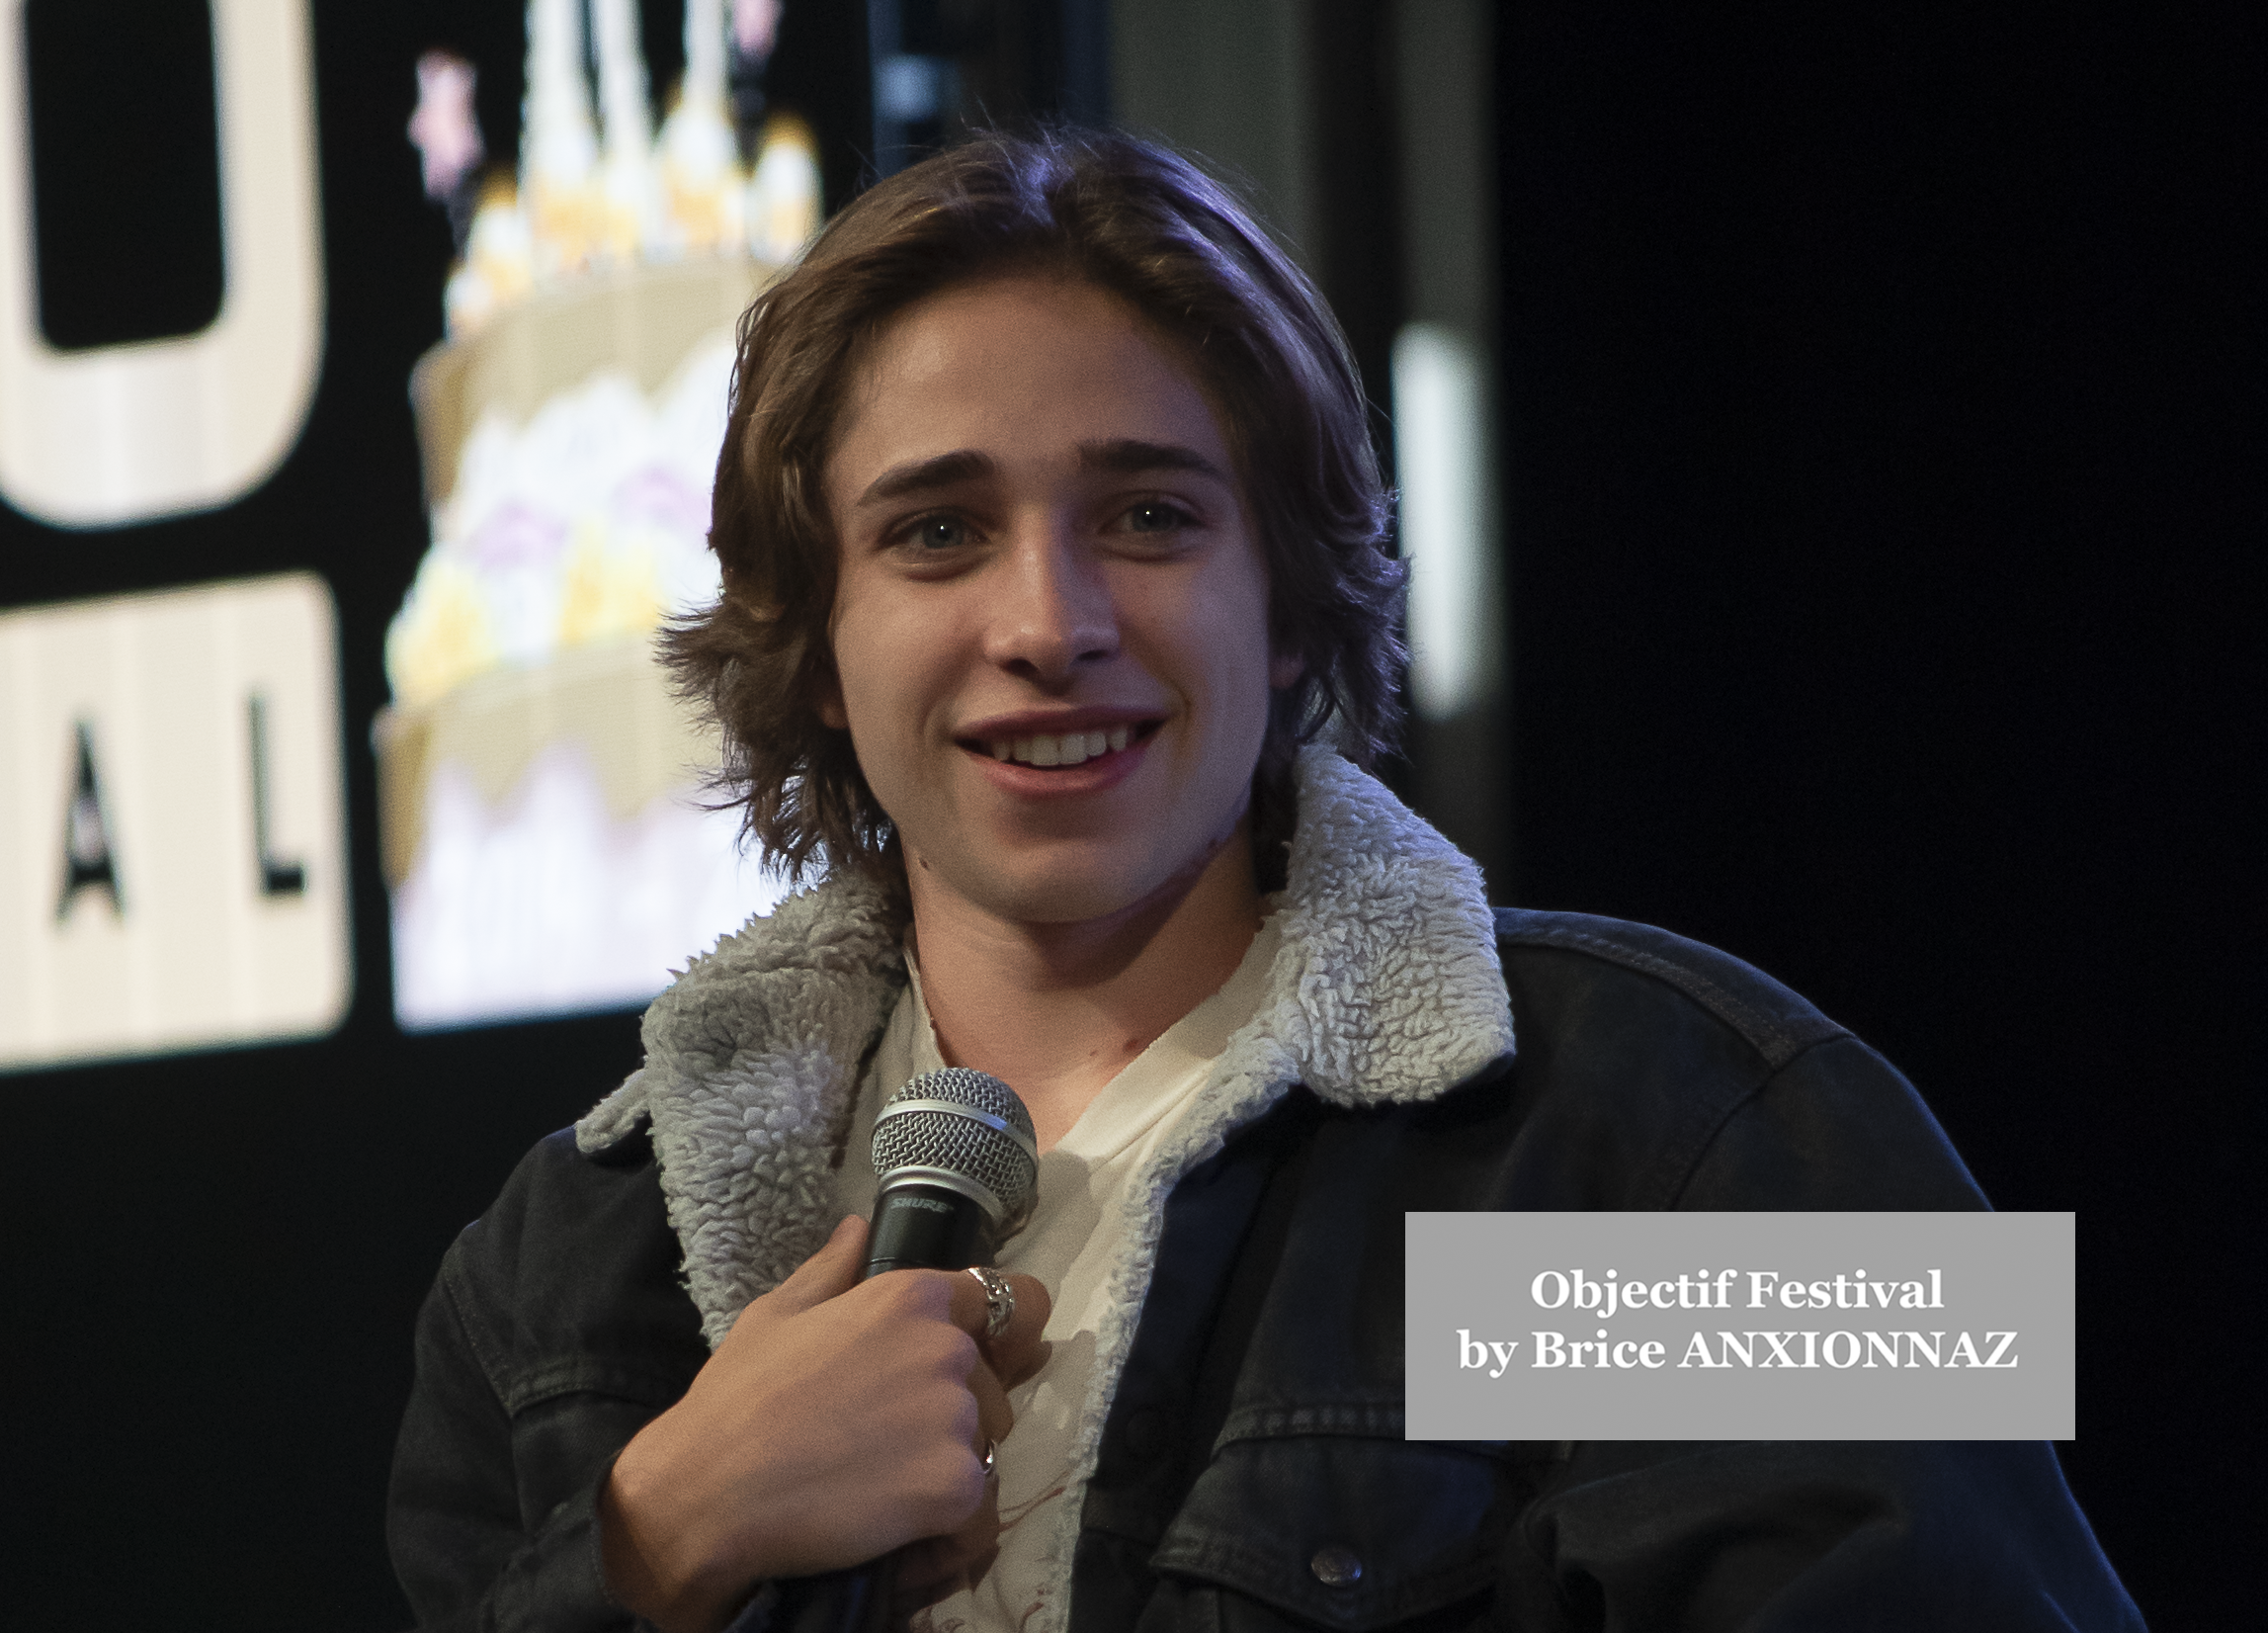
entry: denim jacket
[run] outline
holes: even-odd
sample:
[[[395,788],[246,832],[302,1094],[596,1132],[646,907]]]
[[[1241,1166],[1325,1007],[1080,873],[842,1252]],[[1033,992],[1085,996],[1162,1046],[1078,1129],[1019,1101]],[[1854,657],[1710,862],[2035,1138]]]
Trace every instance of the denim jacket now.
[[[1123,1308],[1099,1338],[1077,1503],[1063,1504],[1068,1578],[1050,1611],[1074,1629],[1449,1629],[2140,1628],[2044,1443],[1442,1443],[1403,1440],[1402,1218],[1407,1209],[1974,1209],[1986,1204],[1913,1089],[1880,1058],[1795,995],[1735,960],[1657,930],[1569,914],[1488,911],[1471,865],[1353,768],[1313,750],[1302,759],[1282,944],[1262,1012],[1225,1050],[1198,1110],[1159,1156],[1122,1246]],[[830,1176],[861,1060],[903,980],[894,926],[877,894],[841,880],[795,901],[696,964],[647,1015],[645,1068],[575,1129],[543,1142],[449,1251],[417,1332],[418,1378],[397,1452],[388,1527],[398,1571],[423,1627],[574,1630],[633,1626],[604,1591],[594,1503],[614,1456],[641,1424],[676,1400],[743,1306],[814,1250],[834,1222]],[[745,1633],[793,1621],[795,1589],[762,1590],[735,1623]]]

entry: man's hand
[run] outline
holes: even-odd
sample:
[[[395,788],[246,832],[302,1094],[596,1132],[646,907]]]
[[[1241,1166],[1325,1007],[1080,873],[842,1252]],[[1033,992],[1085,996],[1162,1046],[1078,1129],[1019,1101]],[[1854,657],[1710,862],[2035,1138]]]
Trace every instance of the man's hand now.
[[[915,1539],[954,1533],[975,1514],[984,1497],[983,1449],[1008,1434],[1013,1416],[1005,1393],[1044,1365],[1049,1294],[1035,1278],[1012,1274],[1017,1313],[1000,1338],[984,1342],[985,1290],[967,1273],[899,1269],[859,1284],[867,1234],[864,1220],[845,1219],[825,1246],[778,1288],[749,1305],[679,1403],[646,1425],[620,1454],[599,1503],[608,1587],[620,1602],[669,1633],[710,1633],[763,1580],[820,1573],[872,1560]]]

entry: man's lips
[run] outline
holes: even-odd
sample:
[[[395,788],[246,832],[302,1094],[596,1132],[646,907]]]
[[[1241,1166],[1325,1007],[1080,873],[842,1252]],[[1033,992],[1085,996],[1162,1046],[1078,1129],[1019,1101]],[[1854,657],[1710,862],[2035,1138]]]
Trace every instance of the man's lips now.
[[[997,735],[963,735],[956,740],[989,784],[1015,800],[1049,803],[1103,794],[1134,774],[1163,722],[1155,717],[1082,719],[1061,714],[1045,718],[1051,731],[1038,731],[1036,717],[997,719],[982,723],[983,731]],[[1089,751],[1098,738],[1100,752]],[[1042,763],[1052,753],[1053,764]]]

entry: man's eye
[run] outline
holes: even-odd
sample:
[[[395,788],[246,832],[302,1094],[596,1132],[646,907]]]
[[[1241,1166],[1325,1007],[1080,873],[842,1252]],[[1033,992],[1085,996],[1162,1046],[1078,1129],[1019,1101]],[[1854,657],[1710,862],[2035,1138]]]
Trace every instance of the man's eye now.
[[[909,535],[909,542],[920,549],[928,551],[956,550],[967,542],[967,529],[958,517],[939,516],[925,519],[915,524]]]
[[[1140,533],[1170,532],[1189,525],[1192,518],[1178,507],[1160,502],[1138,504],[1127,513],[1126,522],[1131,531]]]

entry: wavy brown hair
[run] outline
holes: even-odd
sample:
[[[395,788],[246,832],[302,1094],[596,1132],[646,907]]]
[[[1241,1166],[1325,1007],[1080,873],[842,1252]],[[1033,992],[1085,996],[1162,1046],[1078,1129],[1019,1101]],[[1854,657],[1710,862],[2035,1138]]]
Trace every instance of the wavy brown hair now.
[[[744,829],[797,878],[824,858],[894,875],[892,826],[862,776],[848,732],[823,726],[815,703],[833,674],[829,626],[839,558],[822,482],[848,377],[864,345],[906,305],[943,289],[994,274],[1037,271],[1078,279],[1121,296],[1176,343],[1218,406],[1268,562],[1272,649],[1303,661],[1301,680],[1275,696],[1254,788],[1255,850],[1264,890],[1277,881],[1293,816],[1289,772],[1296,749],[1335,720],[1335,744],[1365,765],[1387,746],[1397,720],[1395,612],[1402,571],[1386,548],[1388,507],[1369,435],[1366,397],[1342,332],[1317,292],[1223,186],[1172,151],[1118,133],[1056,129],[1029,137],[985,134],[882,181],[836,216],[794,269],[760,296],[741,318],[732,399],[715,480],[711,541],[722,570],[720,601],[668,631],[665,651],[681,689],[719,724],[727,755],[716,786],[745,811]]]

